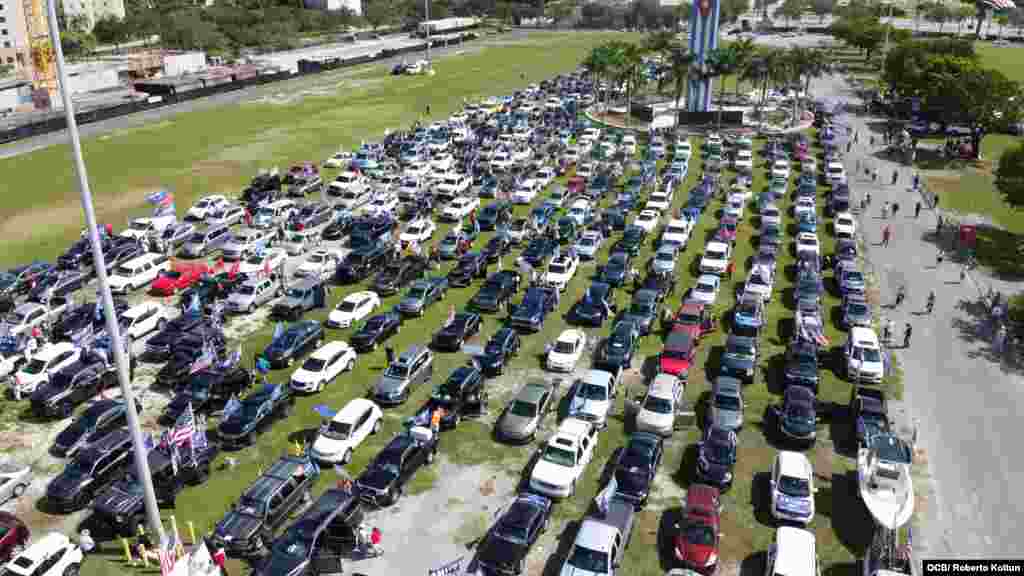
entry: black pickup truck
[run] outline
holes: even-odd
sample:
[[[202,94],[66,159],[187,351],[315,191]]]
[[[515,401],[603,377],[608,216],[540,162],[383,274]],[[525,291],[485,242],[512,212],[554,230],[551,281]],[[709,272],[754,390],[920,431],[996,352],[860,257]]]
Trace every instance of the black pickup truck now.
[[[864,386],[857,386],[852,390],[849,409],[856,439],[859,447],[865,446],[868,439],[878,434],[886,434],[890,432],[890,427],[887,412],[887,406],[884,391]]]
[[[220,450],[217,444],[209,443],[203,448],[194,450],[186,448],[180,450],[177,465],[173,464],[170,450],[164,447],[155,448],[149,452],[148,461],[157,502],[173,509],[176,497],[187,485],[200,485],[208,479],[211,464]],[[96,497],[93,503],[93,518],[111,527],[121,536],[133,536],[137,534],[140,526],[145,526],[145,514],[143,488],[132,471]]]

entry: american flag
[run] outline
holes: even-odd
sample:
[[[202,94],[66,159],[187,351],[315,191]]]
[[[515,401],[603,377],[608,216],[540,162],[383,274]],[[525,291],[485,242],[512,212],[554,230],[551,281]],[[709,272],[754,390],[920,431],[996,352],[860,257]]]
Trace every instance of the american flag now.
[[[173,572],[176,561],[176,556],[175,552],[171,546],[161,547],[159,553],[161,576],[170,576]]]
[[[177,446],[182,446],[190,443],[196,430],[195,421],[195,417],[191,401],[183,413],[179,416],[171,432],[170,441]]]
[[[194,374],[208,368],[214,364],[215,360],[215,355],[212,347],[208,344],[204,344],[203,350],[199,357],[194,360],[190,369],[190,374]]]

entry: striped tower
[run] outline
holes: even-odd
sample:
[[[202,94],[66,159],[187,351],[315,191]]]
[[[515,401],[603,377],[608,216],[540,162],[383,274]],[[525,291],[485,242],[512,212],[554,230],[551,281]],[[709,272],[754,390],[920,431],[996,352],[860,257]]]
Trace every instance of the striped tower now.
[[[720,0],[695,0],[692,5],[689,27],[690,36],[689,41],[689,52],[694,55],[694,66],[703,66],[707,54],[718,48],[718,44],[720,9]],[[687,111],[692,112],[706,112],[711,108],[712,83],[710,79],[703,79],[691,77],[688,83],[687,98]]]

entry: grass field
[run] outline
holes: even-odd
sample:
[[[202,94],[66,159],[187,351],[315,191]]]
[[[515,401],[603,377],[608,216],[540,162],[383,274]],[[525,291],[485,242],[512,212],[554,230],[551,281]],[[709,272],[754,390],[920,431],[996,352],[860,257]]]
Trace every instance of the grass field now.
[[[310,97],[292,106],[251,105],[176,117],[156,126],[87,142],[87,156],[103,220],[118,222],[144,211],[141,193],[161,185],[173,186],[182,205],[200,193],[237,190],[258,168],[310,159],[319,160],[342,144],[347,147],[413,120],[428,101],[437,115],[458,108],[462,97],[507,93],[521,84],[520,71],[533,81],[573,67],[586,50],[607,36],[539,34],[536,45],[507,46],[440,61],[435,79],[382,79],[386,70],[358,71],[357,79],[381,81],[335,97]],[[748,427],[743,431],[734,487],[725,497],[722,561],[747,573],[758,554],[766,549],[775,531],[765,509],[765,477],[777,447],[763,416],[780,399],[780,360],[793,330],[793,246],[788,241],[780,255],[775,297],[767,312],[767,328],[760,339],[761,357],[756,381],[745,388]],[[215,472],[208,484],[181,493],[174,511],[181,526],[191,520],[200,533],[207,533],[239,494],[267,465],[317,428],[321,419],[311,408],[319,403],[337,407],[366,392],[384,366],[384,351],[361,355],[354,373],[342,377],[317,396],[300,398],[293,415],[260,435],[254,447],[230,454],[239,461],[234,470]],[[67,149],[58,147],[0,163],[12,185],[6,196],[3,237],[15,237],[4,263],[51,257],[81,228],[71,172],[59,172]],[[809,454],[818,476],[817,516],[812,525],[826,574],[849,574],[870,540],[872,527],[850,481],[851,459],[839,454],[848,443],[848,423],[840,410],[832,410],[820,425],[818,442]],[[670,444],[660,471],[661,498],[641,514],[623,567],[639,576],[663,574],[668,564],[655,550],[666,550],[665,534],[678,510],[678,497],[691,482],[698,430],[679,432]],[[442,454],[454,463],[484,465],[519,474],[537,445],[517,448],[493,444],[490,426],[468,421],[442,438]],[[557,507],[553,532],[561,531],[560,525],[581,518],[598,490],[603,468],[627,436],[621,400],[575,496]],[[595,267],[583,266],[562,299],[558,315],[550,316],[541,333],[524,338],[516,369],[537,370],[545,344],[566,328],[564,316],[589,283]],[[445,302],[431,308],[424,318],[409,322],[390,343],[397,351],[423,341],[442,323],[450,304],[461,309],[476,288],[452,290]],[[724,349],[726,315],[719,331],[704,340],[686,392],[691,403],[701,406]],[[707,238],[713,233],[721,200],[716,200],[708,209],[681,260],[679,289],[666,304],[674,310],[693,281],[693,270]],[[430,393],[424,386],[401,408],[387,412],[384,430],[358,451],[348,469],[358,472]],[[746,261],[755,251],[754,232],[757,221],[750,205],[736,242],[737,277],[723,286],[718,309],[724,313],[733,303],[733,291],[745,275]],[[109,544],[82,571],[87,576],[148,573],[122,564],[116,544]],[[851,385],[838,377],[833,360],[823,369],[820,396],[827,406],[846,404]],[[435,365],[435,383],[467,360],[465,354],[438,354]],[[269,325],[245,339],[244,357],[249,358],[268,344],[273,328]],[[444,487],[435,470],[425,469],[415,476],[413,492]],[[687,181],[676,190],[675,205],[681,204],[701,173],[701,159],[694,158]],[[40,174],[54,174],[52,188],[14,198]],[[834,238],[819,205],[821,253],[831,253]],[[650,358],[662,348],[659,334],[644,338],[638,358]],[[832,285],[823,300],[828,320],[834,320],[838,297]],[[481,333],[484,339],[497,330],[501,319],[488,315]],[[836,347],[843,342],[843,333],[830,321],[827,334]],[[767,186],[763,164],[755,169],[755,193]],[[787,212],[783,226],[789,240],[795,232],[795,221]],[[901,396],[898,376],[886,382],[893,397]],[[356,287],[332,290],[331,306]],[[325,471],[316,492],[334,482],[334,473]],[[348,339],[350,329],[331,332],[331,339]],[[286,371],[271,373],[271,381],[285,381]],[[628,291],[618,292],[620,308],[628,302]],[[641,264],[651,255],[652,242],[641,253]],[[231,574],[244,573],[240,563],[232,562]],[[306,316],[320,321],[327,315],[323,310]],[[498,395],[490,401],[500,407],[507,395]],[[547,563],[552,569],[561,559],[556,555]],[[385,309],[398,301],[394,296],[384,302]],[[303,89],[299,83],[276,91]],[[591,332],[595,336],[608,333],[606,328]],[[597,259],[606,258],[610,242]],[[50,226],[40,231],[44,216]]]
[[[341,147],[347,149],[383,135],[385,129],[405,128],[422,115],[429,104],[434,117],[443,117],[462,106],[463,99],[508,93],[528,81],[537,81],[575,68],[590,48],[619,34],[535,32],[523,41],[494,39],[467,44],[465,53],[437,61],[437,76],[390,77],[385,66],[374,65],[266,86],[267,101],[295,101],[289,104],[247,103],[181,114],[147,126],[124,130],[85,140],[83,146],[99,219],[121,227],[129,217],[147,214],[143,194],[165,186],[175,193],[180,210],[201,194],[215,193],[235,195],[258,170],[305,161],[320,161]],[[83,220],[68,146],[61,145],[0,161],[0,173],[5,174],[0,189],[0,235],[6,242],[0,265],[6,267],[37,258],[52,259],[79,234]],[[312,95],[296,98],[312,84],[317,85]]]

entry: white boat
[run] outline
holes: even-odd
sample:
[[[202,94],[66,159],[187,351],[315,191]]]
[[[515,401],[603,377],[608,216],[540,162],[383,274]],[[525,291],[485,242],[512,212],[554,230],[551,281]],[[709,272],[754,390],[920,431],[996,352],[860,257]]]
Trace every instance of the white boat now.
[[[891,434],[878,434],[868,440],[869,446],[859,450],[857,471],[860,495],[869,511],[878,524],[890,530],[895,530],[905,524],[912,516],[914,505],[914,495],[912,481],[910,474],[911,450],[905,442]]]

